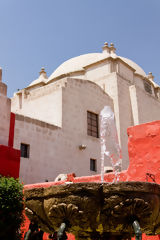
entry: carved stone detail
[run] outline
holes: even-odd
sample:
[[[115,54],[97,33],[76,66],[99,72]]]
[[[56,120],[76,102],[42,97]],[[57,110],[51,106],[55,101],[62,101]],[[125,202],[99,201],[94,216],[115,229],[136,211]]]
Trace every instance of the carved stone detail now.
[[[111,210],[111,215],[115,217],[120,217],[124,218],[130,216],[134,216],[138,218],[138,219],[142,218],[149,217],[152,213],[151,207],[149,203],[144,201],[144,200],[139,198],[136,198],[132,199],[127,199],[123,201],[120,202],[120,203],[113,207],[112,212]]]
[[[120,196],[119,198],[119,202],[117,202],[118,200],[118,196],[112,196],[112,198],[110,199],[105,199],[104,203],[105,202],[104,206],[105,206],[102,212],[102,216],[103,222],[105,218],[107,223],[106,230],[106,232],[108,227],[114,230],[114,226],[117,225],[120,231],[129,232],[133,232],[132,224],[134,220],[136,220],[140,221],[142,227],[144,227],[148,221],[152,213],[152,210],[150,204],[142,199],[138,198],[132,198],[134,199],[129,198],[125,199],[122,200]]]
[[[25,206],[25,211],[26,215],[29,219],[35,223],[37,223],[41,229],[42,228],[44,231],[49,232],[54,232],[54,228],[52,228],[50,224],[43,219],[41,218],[34,212],[30,209],[26,207]]]
[[[60,204],[54,205],[52,206],[49,211],[49,218],[52,219],[53,222],[57,222],[62,223],[64,221],[69,221],[74,223],[82,217],[83,211],[79,211],[78,207],[76,205],[72,204],[58,203]]]
[[[147,234],[160,234],[160,186],[154,183],[134,182],[121,182],[116,184],[86,183],[79,183],[67,185],[52,186],[48,188],[33,188],[24,192],[25,196],[26,213],[29,218],[38,222],[42,229],[51,233],[58,230],[62,222],[69,222],[67,231],[76,235],[77,239],[94,235],[101,239],[111,233],[120,235],[133,236],[133,229],[132,224],[134,220],[138,220],[140,224],[142,231]]]

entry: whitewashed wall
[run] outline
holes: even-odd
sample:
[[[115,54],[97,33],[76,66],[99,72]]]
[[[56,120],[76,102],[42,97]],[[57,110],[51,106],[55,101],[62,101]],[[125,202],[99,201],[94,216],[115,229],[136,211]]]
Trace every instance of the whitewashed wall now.
[[[99,114],[104,105],[109,105],[113,108],[113,103],[110,97],[98,86],[92,82],[75,79],[67,79],[67,83],[62,89],[62,128],[47,124],[46,123],[29,118],[17,115],[16,117],[14,147],[19,149],[21,143],[30,144],[30,158],[21,158],[20,171],[20,176],[25,184],[45,181],[45,179],[52,180],[60,173],[69,173],[74,172],[77,176],[92,175],[100,172],[100,143],[99,138],[92,137],[87,135],[87,111],[91,111],[95,113]],[[97,159],[97,172],[90,171],[90,158]],[[86,145],[86,149],[80,150],[78,146],[82,144]]]

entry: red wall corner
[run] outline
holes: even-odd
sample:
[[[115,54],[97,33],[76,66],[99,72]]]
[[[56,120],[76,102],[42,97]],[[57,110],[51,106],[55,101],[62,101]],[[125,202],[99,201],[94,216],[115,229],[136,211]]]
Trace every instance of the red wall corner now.
[[[139,181],[148,181],[153,182],[160,183],[160,121],[153,121],[155,122],[151,122],[143,124],[128,128],[128,148],[130,163],[127,173],[129,182],[130,181],[134,180]]]
[[[15,114],[11,112],[10,115],[10,125],[9,134],[8,145],[9,147],[13,147],[14,141],[14,135],[15,121]]]
[[[4,176],[8,176],[12,177],[17,178],[19,177],[20,161],[20,150],[13,149],[12,147],[4,146],[5,145],[0,145],[0,174]]]
[[[19,177],[20,163],[20,150],[14,149],[13,147],[14,141],[14,137],[15,119],[15,115],[16,114],[12,113],[10,115],[10,125],[8,142],[8,146],[0,145],[0,174],[4,176],[8,176],[12,177],[17,178]]]

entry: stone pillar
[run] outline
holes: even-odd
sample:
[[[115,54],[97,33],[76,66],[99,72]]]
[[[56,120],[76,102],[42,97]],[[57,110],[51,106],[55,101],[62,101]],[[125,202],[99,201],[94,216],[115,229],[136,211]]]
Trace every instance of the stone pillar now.
[[[154,81],[154,75],[153,77],[152,72],[149,72],[148,77],[149,80]]]
[[[109,47],[107,42],[105,42],[103,47],[102,48],[104,55],[105,53],[107,58],[110,54],[110,47]]]
[[[2,70],[0,67],[0,95],[7,96],[7,85],[2,82]]]
[[[8,144],[9,131],[10,125],[10,121],[11,105],[11,101],[7,96],[7,85],[2,82],[2,70],[0,67],[0,144],[5,145],[7,146]]]
[[[113,43],[111,43],[110,46],[110,50],[111,54],[115,54],[116,50],[116,48],[115,48]]]

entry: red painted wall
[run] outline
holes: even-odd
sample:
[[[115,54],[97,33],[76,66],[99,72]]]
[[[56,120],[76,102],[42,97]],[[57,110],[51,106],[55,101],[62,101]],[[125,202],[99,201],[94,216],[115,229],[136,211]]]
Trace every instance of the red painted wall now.
[[[0,145],[0,174],[4,176],[8,176],[12,177],[17,178],[19,177],[20,161],[20,150],[17,150],[13,148],[14,138],[15,117],[15,113],[11,113],[10,118],[10,128],[9,133],[8,146]]]
[[[155,177],[155,179],[156,183],[160,183],[160,121],[156,121],[149,123],[135,126],[128,129],[128,137],[129,135],[128,143],[128,147],[130,163],[127,173],[127,180],[147,181],[145,180],[147,176],[149,181],[154,181],[151,179]],[[152,178],[147,175],[151,174]]]
[[[0,174],[4,176],[10,176],[16,178],[20,177],[19,176],[20,160],[20,151],[7,146],[1,145],[0,146]]]

